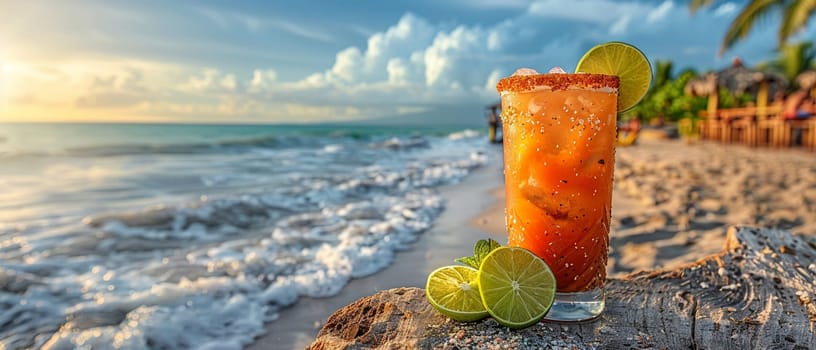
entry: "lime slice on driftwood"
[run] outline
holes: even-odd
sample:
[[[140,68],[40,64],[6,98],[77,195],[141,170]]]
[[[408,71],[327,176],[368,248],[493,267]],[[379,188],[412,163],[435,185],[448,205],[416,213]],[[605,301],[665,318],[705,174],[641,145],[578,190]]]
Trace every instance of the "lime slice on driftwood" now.
[[[477,283],[478,269],[466,266],[446,266],[435,270],[429,275],[426,285],[426,296],[430,304],[442,314],[459,321],[474,321],[489,316],[481,301]]]
[[[483,261],[479,270],[478,279],[482,301],[489,314],[501,324],[511,328],[522,328],[534,324],[544,317],[552,305],[556,290],[556,281],[554,275],[544,261],[526,249],[518,247],[502,247],[492,251]]]

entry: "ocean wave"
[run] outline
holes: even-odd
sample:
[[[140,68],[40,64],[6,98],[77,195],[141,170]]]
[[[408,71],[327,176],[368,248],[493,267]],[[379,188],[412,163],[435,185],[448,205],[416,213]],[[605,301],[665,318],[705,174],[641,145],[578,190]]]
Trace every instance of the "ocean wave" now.
[[[102,144],[82,146],[67,146],[63,149],[37,150],[12,148],[0,151],[0,159],[10,159],[66,155],[82,157],[106,157],[150,154],[173,155],[203,154],[217,152],[240,152],[249,149],[279,149],[303,147],[325,147],[329,153],[338,148],[332,145],[342,146],[347,143],[368,142],[368,147],[375,149],[406,150],[430,147],[430,137],[436,137],[438,131],[420,135],[398,136],[382,138],[365,131],[340,129],[330,132],[318,131],[312,132],[304,131],[294,135],[281,134],[196,142],[140,143]],[[455,140],[479,137],[480,133],[469,128],[461,131],[440,135]],[[0,144],[6,143],[7,139],[0,136]]]
[[[156,144],[109,144],[74,147],[68,147],[62,150],[42,151],[8,150],[4,151],[0,150],[0,159],[13,159],[64,155],[80,157],[103,157],[141,155],[184,155],[203,154],[219,152],[226,152],[237,153],[252,149],[280,149],[310,147],[324,147],[334,140],[335,144],[342,143],[347,136],[340,136],[334,139],[330,138],[321,138],[309,136],[292,136],[279,135],[271,136],[232,139],[209,142],[174,143]],[[349,136],[348,140],[356,140],[358,136]]]
[[[160,240],[199,238],[210,236],[227,237],[240,232],[261,227],[289,215],[313,208],[334,205],[359,198],[370,198],[404,192],[413,189],[434,187],[457,182],[471,171],[487,162],[486,154],[474,151],[468,158],[451,161],[433,161],[395,171],[373,166],[362,170],[360,174],[347,178],[340,177],[316,181],[309,178],[300,179],[300,185],[274,192],[216,199],[202,198],[198,201],[181,206],[159,206],[137,212],[105,214],[85,218],[82,223],[119,237],[135,237]]]
[[[84,156],[93,157],[116,156],[147,154],[158,154],[175,155],[196,154],[217,152],[240,151],[252,148],[278,148],[307,146],[317,144],[308,138],[298,137],[267,136],[241,139],[226,140],[207,143],[182,143],[160,144],[137,144],[115,145],[101,145],[85,147],[74,147],[66,149],[65,153],[72,156]]]
[[[53,349],[82,347],[105,348],[200,348],[241,349],[265,331],[265,323],[278,319],[280,309],[293,304],[301,297],[323,297],[335,295],[352,279],[374,274],[392,263],[398,251],[407,249],[432,226],[446,204],[436,188],[457,182],[487,162],[487,154],[481,151],[483,143],[473,132],[438,137],[372,137],[362,141],[332,138],[311,141],[316,147],[292,153],[299,163],[312,162],[319,166],[290,174],[274,185],[257,186],[238,193],[231,189],[195,200],[172,202],[139,210],[121,209],[102,214],[95,212],[73,226],[54,229],[72,234],[64,239],[41,232],[19,235],[20,245],[32,250],[25,260],[18,260],[16,253],[0,251],[0,303],[0,347]],[[348,157],[373,159],[357,163],[337,162]],[[255,143],[244,140],[234,147],[256,147]],[[336,173],[327,170],[326,162],[335,162]],[[282,165],[260,158],[278,170]],[[276,140],[260,146],[274,148]],[[283,152],[269,152],[282,157]]]
[[[429,140],[421,136],[412,136],[407,138],[393,137],[383,141],[369,144],[369,147],[374,148],[380,148],[396,150],[406,150],[420,148],[425,148],[430,147]]]
[[[202,247],[185,254],[183,259],[135,262],[128,268],[94,267],[77,278],[52,279],[45,285],[38,276],[12,271],[0,274],[5,293],[0,293],[0,305],[3,342],[8,348],[31,347],[47,349],[70,348],[83,344],[107,349],[113,344],[126,348],[197,348],[214,346],[239,349],[264,331],[264,323],[276,319],[281,308],[293,304],[300,296],[325,297],[338,293],[349,280],[373,274],[393,262],[395,252],[406,248],[430,227],[443,208],[443,200],[428,188],[393,196],[384,196],[293,215],[279,221],[267,235],[252,239],[235,240]],[[160,325],[175,325],[168,328],[184,327],[185,332],[170,332]],[[32,338],[21,336],[33,332],[45,335],[32,342]],[[111,247],[101,241],[99,248],[107,250]],[[116,290],[130,291],[123,295]]]
[[[481,137],[481,132],[471,129],[466,129],[461,131],[457,132],[450,133],[448,136],[449,139],[453,140],[470,139],[474,138]]]
[[[221,237],[227,237],[242,231],[261,226],[306,206],[304,199],[286,197],[273,194],[265,195],[247,195],[236,198],[226,198],[215,200],[204,198],[198,202],[179,207],[161,206],[134,213],[110,214],[86,218],[83,222],[88,225],[119,237],[136,237],[159,240],[201,238],[214,235]]]

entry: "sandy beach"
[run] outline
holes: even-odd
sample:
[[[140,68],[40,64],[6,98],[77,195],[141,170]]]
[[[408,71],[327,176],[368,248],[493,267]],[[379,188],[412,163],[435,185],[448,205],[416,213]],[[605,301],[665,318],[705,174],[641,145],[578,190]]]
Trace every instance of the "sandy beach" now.
[[[649,143],[619,150],[617,160],[609,272],[612,277],[644,269],[671,268],[719,252],[722,248],[726,228],[732,225],[748,225],[789,230],[794,233],[816,235],[816,154],[799,149],[769,149],[711,143],[687,146],[678,141]]]
[[[672,267],[691,262],[721,250],[727,227],[734,225],[750,225],[785,229],[800,234],[816,235],[816,154],[798,149],[760,149],[710,143],[687,145],[677,140],[660,141],[642,140],[638,145],[617,149],[610,256],[608,271],[609,277],[621,276],[641,270]],[[435,226],[421,237],[412,249],[398,254],[394,264],[380,273],[350,282],[339,295],[324,299],[304,299],[281,313],[282,322],[271,322],[266,335],[257,340],[249,349],[301,349],[313,339],[322,323],[333,311],[359,298],[383,289],[401,286],[423,286],[428,273],[437,267],[451,263],[453,258],[466,254],[476,239],[490,236],[504,243],[504,205],[500,147],[495,147],[488,165],[475,172],[461,183],[444,188],[442,193],[447,199],[446,209]]]

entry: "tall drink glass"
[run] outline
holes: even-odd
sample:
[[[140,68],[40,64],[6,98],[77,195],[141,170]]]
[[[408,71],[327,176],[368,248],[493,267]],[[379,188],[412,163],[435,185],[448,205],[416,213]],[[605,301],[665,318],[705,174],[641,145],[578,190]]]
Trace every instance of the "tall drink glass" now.
[[[509,236],[509,245],[527,248],[546,261],[557,278],[557,291],[554,304],[545,319],[563,321],[581,321],[600,316],[605,304],[604,287],[608,251],[609,229],[616,134],[618,77],[594,74],[555,74],[516,75],[502,79],[496,86],[501,95],[504,142],[504,163],[506,194],[506,224]]]

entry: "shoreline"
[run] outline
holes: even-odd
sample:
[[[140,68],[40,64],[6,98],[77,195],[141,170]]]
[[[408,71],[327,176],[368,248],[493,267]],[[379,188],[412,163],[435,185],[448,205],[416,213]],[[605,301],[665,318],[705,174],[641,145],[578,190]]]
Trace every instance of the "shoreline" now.
[[[637,146],[618,148],[613,198],[607,278],[619,278],[638,271],[677,267],[719,252],[723,246],[727,229],[731,224],[784,229],[797,234],[816,236],[816,154],[794,149],[761,149],[710,143],[687,145],[678,140],[643,140]],[[266,334],[256,339],[247,349],[301,349],[310,344],[328,316],[341,307],[380,290],[398,287],[423,287],[427,274],[435,268],[452,264],[454,258],[471,254],[472,244],[479,238],[490,237],[505,245],[507,241],[504,225],[504,190],[500,148],[490,148],[488,165],[474,171],[460,183],[443,187],[439,191],[447,200],[445,208],[432,228],[421,236],[411,249],[398,253],[393,263],[382,271],[364,278],[352,280],[338,295],[324,299],[301,298],[296,305],[280,312],[281,318],[268,324]]]
[[[495,206],[496,183],[503,183],[501,156],[501,148],[489,147],[487,151],[488,163],[484,166],[476,169],[459,183],[441,187],[439,193],[446,199],[445,208],[436,220],[433,227],[421,235],[411,248],[397,253],[393,262],[386,268],[374,274],[349,281],[337,295],[325,298],[302,297],[294,304],[280,311],[278,319],[267,324],[265,333],[244,348],[249,350],[272,349],[303,349],[313,341],[326,319],[338,309],[364,297],[382,290],[399,287],[424,287],[427,276],[433,270],[442,266],[454,264],[454,258],[471,255],[473,245],[478,239],[489,237],[499,240],[507,236],[482,230],[478,225],[469,224],[482,213]]]

